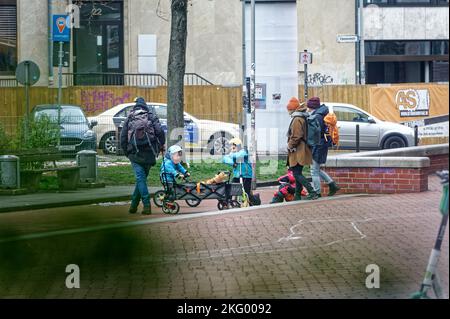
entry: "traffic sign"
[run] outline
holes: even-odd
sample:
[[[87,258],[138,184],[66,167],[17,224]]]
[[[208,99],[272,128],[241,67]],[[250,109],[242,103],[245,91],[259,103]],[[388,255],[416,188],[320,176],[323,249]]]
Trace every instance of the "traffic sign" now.
[[[355,43],[359,41],[359,37],[356,35],[338,35],[337,38],[337,42],[340,43]]]
[[[53,42],[70,42],[71,35],[70,30],[68,26],[68,22],[70,18],[68,15],[53,15]]]
[[[24,61],[19,64],[16,69],[16,78],[19,83],[26,86],[27,85],[31,86],[35,84],[39,81],[40,75],[40,70],[37,64],[31,61]]]
[[[310,52],[301,52],[300,55],[300,64],[312,64],[313,62],[313,54]]]

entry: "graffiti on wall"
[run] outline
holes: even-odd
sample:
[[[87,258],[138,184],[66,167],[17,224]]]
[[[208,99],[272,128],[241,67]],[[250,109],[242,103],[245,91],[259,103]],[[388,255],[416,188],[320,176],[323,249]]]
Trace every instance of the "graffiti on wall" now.
[[[327,75],[320,73],[315,73],[313,74],[309,74],[308,77],[308,85],[313,86],[322,86],[326,84],[330,84],[334,82],[334,80],[332,76]]]
[[[103,90],[95,90],[83,90],[81,93],[81,103],[86,113],[91,114],[97,114],[105,111],[117,105],[127,103],[131,101],[131,94],[127,92],[121,93],[121,95],[117,96],[111,91]]]

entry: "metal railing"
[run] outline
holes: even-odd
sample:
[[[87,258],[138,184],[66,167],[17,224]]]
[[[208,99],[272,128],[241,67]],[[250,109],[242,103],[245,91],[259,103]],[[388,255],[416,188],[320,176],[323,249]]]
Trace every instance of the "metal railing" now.
[[[125,86],[148,87],[167,86],[167,81],[161,74],[139,74],[117,73],[63,73],[63,85],[68,86]]]
[[[167,79],[160,74],[147,74],[125,73],[63,73],[63,77],[62,82],[64,87],[79,86],[122,86],[145,87],[150,87],[167,86]],[[184,85],[189,86],[200,86],[215,85],[203,77],[195,73],[186,73],[184,80]],[[0,77],[0,87],[18,87],[18,82],[14,76]],[[55,75],[54,84],[55,86],[58,81]]]
[[[17,87],[18,85],[18,83],[15,77],[13,76],[9,76],[11,77],[0,77],[0,87]]]

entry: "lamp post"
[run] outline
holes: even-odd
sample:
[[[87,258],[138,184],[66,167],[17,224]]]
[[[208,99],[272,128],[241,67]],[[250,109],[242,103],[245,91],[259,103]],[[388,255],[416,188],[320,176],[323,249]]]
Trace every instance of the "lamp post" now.
[[[256,80],[256,43],[255,39],[256,31],[255,22],[256,18],[255,11],[255,0],[251,0],[251,50],[251,83],[250,87],[251,93],[251,141],[250,148],[252,168],[253,173],[252,178],[252,185],[253,189],[256,189],[256,168],[257,170],[256,162],[257,158],[256,151],[257,153],[256,128],[256,121],[255,123],[256,115],[256,102],[255,98]]]

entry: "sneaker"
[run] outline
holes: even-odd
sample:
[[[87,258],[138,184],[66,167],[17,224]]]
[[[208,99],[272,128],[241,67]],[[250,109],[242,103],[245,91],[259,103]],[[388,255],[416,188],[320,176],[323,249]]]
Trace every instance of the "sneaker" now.
[[[311,194],[310,192],[306,198],[306,200],[315,200],[319,198],[319,195],[317,193],[313,192],[311,192]]]

